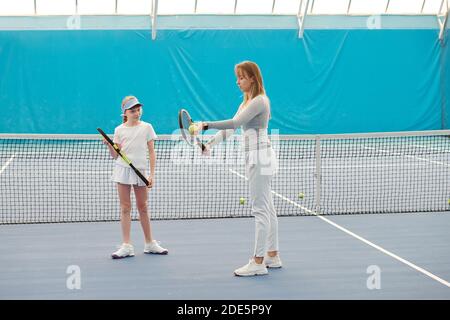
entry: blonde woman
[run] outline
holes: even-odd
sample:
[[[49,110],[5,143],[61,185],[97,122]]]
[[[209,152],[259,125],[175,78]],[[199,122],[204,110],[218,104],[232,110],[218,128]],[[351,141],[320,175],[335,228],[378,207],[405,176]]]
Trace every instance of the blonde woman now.
[[[144,174],[148,171],[148,165],[147,154],[149,154],[150,164],[150,176],[147,178],[150,183],[148,187],[144,183],[121,157],[120,158],[116,152],[109,143],[105,143],[108,147],[111,155],[116,161],[114,166],[112,180],[117,183],[117,188],[120,202],[121,216],[122,244],[119,249],[112,254],[112,259],[119,259],[134,256],[134,248],[130,240],[131,218],[131,188],[133,188],[141,226],[145,237],[144,253],[161,254],[167,254],[168,250],[161,247],[156,240],[152,238],[150,222],[147,203],[148,197],[148,188],[150,188],[155,184],[154,177],[155,173],[156,157],[154,146],[154,141],[157,137],[155,132],[151,124],[140,120],[142,113],[142,105],[135,96],[128,96],[123,99],[121,106],[123,119],[123,123],[115,128],[113,141],[127,156],[138,170]]]
[[[267,267],[280,268],[282,264],[278,252],[278,222],[270,186],[272,178],[278,166],[276,156],[272,148],[268,135],[268,123],[270,119],[270,102],[265,93],[261,71],[256,63],[249,61],[245,61],[234,66],[238,86],[243,93],[243,101],[232,119],[214,122],[208,121],[196,123],[198,130],[217,129],[221,130],[207,143],[203,154],[209,154],[211,148],[231,136],[237,128],[242,127],[243,143],[246,171],[249,183],[250,198],[252,207],[252,214],[255,218],[255,246],[253,256],[248,263],[234,271],[235,276],[245,276],[264,275],[268,273]]]

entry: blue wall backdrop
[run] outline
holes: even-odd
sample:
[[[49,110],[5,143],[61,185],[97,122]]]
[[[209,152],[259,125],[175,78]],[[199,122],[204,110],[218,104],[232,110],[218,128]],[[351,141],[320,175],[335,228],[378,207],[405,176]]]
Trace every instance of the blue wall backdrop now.
[[[157,41],[152,41],[148,30],[68,30],[64,31],[0,31],[0,101],[2,112],[0,119],[0,133],[96,133],[96,127],[102,127],[109,133],[121,122],[120,102],[125,95],[136,95],[144,104],[143,120],[151,122],[158,134],[171,134],[177,127],[177,110],[187,108],[196,120],[216,120],[232,118],[242,98],[236,84],[233,65],[244,60],[253,60],[261,66],[267,92],[272,102],[272,114],[271,129],[278,129],[281,134],[310,134],[441,129],[444,123],[449,124],[448,118],[443,118],[443,106],[450,107],[444,91],[449,92],[450,72],[441,74],[443,68],[449,70],[449,49],[440,45],[436,30],[305,30],[304,39],[297,39],[297,30],[159,30]]]
[[[445,42],[445,46],[443,46],[443,55],[442,53],[443,60],[441,70],[443,74],[442,96],[443,104],[443,122],[442,126],[446,129],[450,128],[450,58],[449,39],[450,33],[448,27],[446,30]]]

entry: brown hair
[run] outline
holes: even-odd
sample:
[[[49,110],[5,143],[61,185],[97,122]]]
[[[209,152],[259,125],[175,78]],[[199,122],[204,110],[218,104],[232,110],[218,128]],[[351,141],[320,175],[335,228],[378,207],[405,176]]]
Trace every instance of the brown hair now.
[[[244,98],[243,103],[245,104],[247,101],[252,99],[259,95],[264,94],[265,96],[265,91],[263,83],[262,75],[259,67],[256,63],[249,61],[243,61],[235,66],[235,72],[237,76],[242,76],[248,79],[252,78],[254,81],[251,86],[250,93],[244,93]]]

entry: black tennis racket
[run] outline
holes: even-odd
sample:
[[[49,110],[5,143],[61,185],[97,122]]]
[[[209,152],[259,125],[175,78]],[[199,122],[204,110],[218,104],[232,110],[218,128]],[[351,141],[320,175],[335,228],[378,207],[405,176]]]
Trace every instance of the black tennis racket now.
[[[97,129],[97,130],[104,138],[114,149],[121,157],[133,170],[138,176],[148,187],[150,183],[142,174],[132,163],[114,142],[106,135],[102,129],[98,128]]]
[[[183,109],[181,109],[178,116],[179,120],[179,127],[180,125],[181,134],[183,138],[188,144],[192,146],[197,145],[201,148],[202,151],[204,151],[206,147],[205,146],[198,137],[198,136],[191,135],[189,132],[189,126],[194,123],[187,110]]]

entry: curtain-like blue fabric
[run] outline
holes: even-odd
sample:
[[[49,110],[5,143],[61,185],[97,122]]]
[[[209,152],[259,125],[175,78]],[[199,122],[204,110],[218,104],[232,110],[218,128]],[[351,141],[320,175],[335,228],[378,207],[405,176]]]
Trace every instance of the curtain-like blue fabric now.
[[[442,84],[441,88],[442,102],[442,129],[449,129],[450,127],[450,66],[450,56],[449,39],[450,33],[448,28],[447,28],[442,49],[442,57],[441,70]]]
[[[159,30],[157,41],[152,41],[149,30],[133,30],[0,31],[0,101],[2,112],[0,119],[0,133],[96,133],[95,128],[100,127],[110,133],[120,122],[120,102],[125,95],[136,95],[144,105],[143,121],[151,122],[158,134],[170,134],[177,129],[177,113],[180,108],[187,108],[195,120],[218,120],[232,118],[243,97],[235,84],[234,65],[244,60],[256,61],[261,68],[267,93],[272,102],[272,119],[269,129],[277,129],[282,134],[341,133],[440,129],[444,121],[442,109],[443,103],[448,107],[448,101],[443,101],[441,69],[443,49],[446,57],[445,67],[448,71],[448,50],[439,43],[436,30],[356,30],[306,30],[303,39],[297,39],[297,30]],[[449,92],[449,71],[444,89]]]

